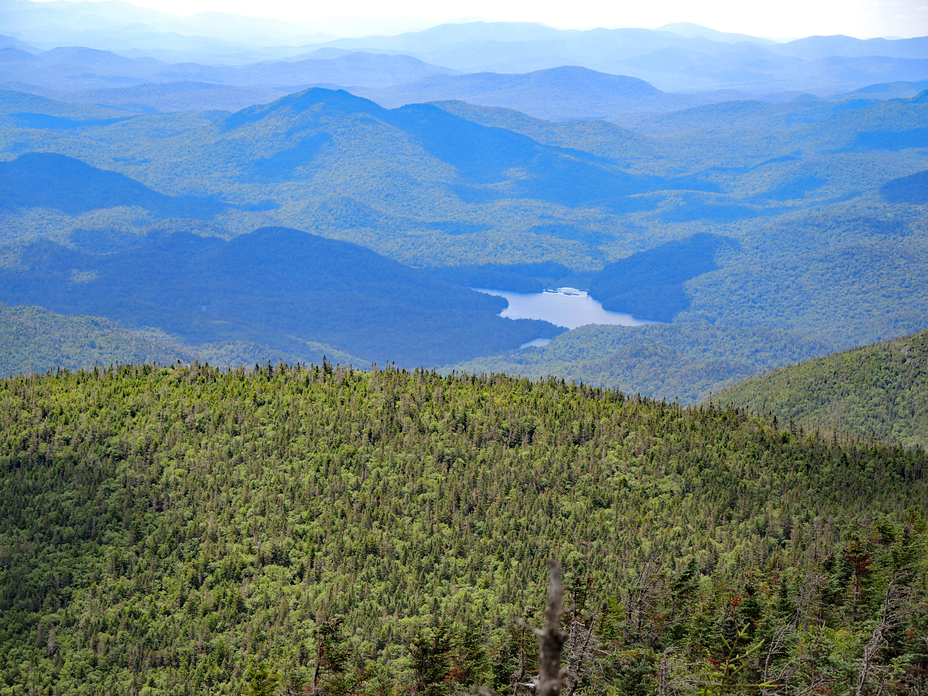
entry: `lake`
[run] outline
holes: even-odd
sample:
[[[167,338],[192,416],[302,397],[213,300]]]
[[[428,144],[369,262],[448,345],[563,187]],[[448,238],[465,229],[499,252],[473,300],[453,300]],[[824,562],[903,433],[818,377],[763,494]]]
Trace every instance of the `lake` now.
[[[638,326],[654,322],[637,319],[630,315],[605,310],[600,303],[583,291],[566,287],[540,293],[525,294],[491,289],[473,288],[477,291],[505,298],[510,305],[499,316],[514,319],[540,319],[570,329],[590,324],[600,324],[630,326]],[[543,345],[543,339],[538,339],[522,346]]]

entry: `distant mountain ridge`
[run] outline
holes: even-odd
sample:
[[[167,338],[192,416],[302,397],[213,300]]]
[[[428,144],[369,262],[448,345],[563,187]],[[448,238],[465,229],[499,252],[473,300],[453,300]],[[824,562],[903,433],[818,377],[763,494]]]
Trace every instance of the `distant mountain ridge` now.
[[[195,81],[238,86],[257,86],[286,91],[298,91],[302,86],[321,83],[364,87],[373,89],[411,82],[429,76],[451,72],[446,68],[430,65],[410,56],[375,54],[358,51],[326,58],[269,61],[240,66],[218,66],[193,63],[171,64],[148,57],[130,58],[108,51],[79,47],[64,47],[34,54],[13,47],[0,49],[0,82],[21,82],[58,93],[65,93],[145,84]]]
[[[162,217],[179,217],[199,219],[210,219],[227,206],[217,200],[189,197],[172,197],[157,192],[119,173],[97,169],[75,159],[52,153],[27,153],[11,162],[0,162],[0,210],[22,208],[46,208],[57,209],[70,214],[77,214],[102,208],[125,207],[143,207]]]
[[[522,74],[567,66],[578,66],[602,73],[628,76],[646,81],[666,92],[715,92],[735,90],[753,95],[814,93],[823,96],[852,91],[874,83],[928,80],[928,38],[861,40],[844,36],[809,37],[781,44],[745,35],[729,34],[686,23],[671,24],[657,30],[633,28],[576,30],[560,30],[534,23],[480,22],[445,24],[395,35],[337,38],[285,23],[220,13],[202,13],[185,19],[120,3],[46,3],[12,0],[0,5],[0,21],[8,38],[0,42],[0,83],[74,92],[111,87],[114,79],[127,78],[136,83],[197,81],[295,91],[310,85],[386,89],[448,72]],[[100,62],[65,49],[75,67],[83,61],[90,69],[69,71],[50,56],[61,47],[83,46],[122,54],[123,59],[161,60],[163,69],[118,66],[115,60]],[[457,94],[446,94],[435,99],[464,98]],[[104,63],[116,72],[105,74]],[[489,105],[512,105],[500,102],[483,102]]]
[[[637,78],[603,73],[576,66],[565,66],[521,74],[483,73],[433,76],[415,82],[374,91],[353,90],[390,109],[412,103],[458,100],[477,105],[510,108],[535,117],[548,120],[587,119],[604,119],[620,113],[640,111],[655,112],[677,110],[702,102],[698,97],[668,94]]]

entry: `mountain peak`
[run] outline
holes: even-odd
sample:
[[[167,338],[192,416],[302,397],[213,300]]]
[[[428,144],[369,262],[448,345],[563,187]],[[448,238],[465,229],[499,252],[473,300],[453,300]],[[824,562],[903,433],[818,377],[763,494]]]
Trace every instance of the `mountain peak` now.
[[[274,113],[287,110],[296,113],[301,113],[319,107],[346,112],[360,112],[374,114],[383,114],[384,109],[368,99],[356,96],[342,89],[335,90],[314,87],[281,98],[269,104],[258,105],[246,108],[225,119],[224,124],[227,130],[258,121]]]

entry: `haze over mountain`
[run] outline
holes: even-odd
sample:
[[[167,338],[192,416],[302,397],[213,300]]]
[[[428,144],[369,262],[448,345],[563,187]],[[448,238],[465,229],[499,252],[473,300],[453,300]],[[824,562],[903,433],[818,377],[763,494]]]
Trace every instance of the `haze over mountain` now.
[[[475,22],[442,25],[397,35],[344,38],[314,34],[307,28],[282,22],[211,12],[182,18],[117,2],[93,3],[40,3],[27,0],[5,0],[0,6],[7,49],[0,49],[0,81],[63,92],[115,86],[112,80],[128,80],[135,85],[153,82],[188,81],[289,90],[312,85],[382,89],[445,73],[529,73],[568,66],[645,80],[663,91],[688,93],[733,90],[756,95],[815,93],[828,96],[880,82],[928,80],[928,44],[924,38],[895,40],[877,39],[863,40],[840,36],[810,37],[780,44],[743,35],[728,34],[686,23],[669,25],[658,30],[638,29],[561,30],[533,23]],[[131,58],[157,58],[173,68],[145,61],[132,67],[68,53],[49,55],[46,49],[79,46],[116,52]],[[384,104],[419,98],[410,92],[408,97],[385,96]],[[393,62],[371,56],[347,58],[355,53],[397,56]],[[466,99],[444,85],[445,94],[436,99]],[[492,100],[485,105],[513,105]]]
[[[459,75],[441,75],[429,77],[410,83],[370,91],[352,90],[389,108],[415,103],[457,100],[479,105],[505,107],[547,120],[590,119],[608,118],[624,112],[658,112],[678,110],[701,103],[703,98],[664,93],[644,81],[629,77],[600,73],[581,67],[558,67],[525,74],[478,73]]]

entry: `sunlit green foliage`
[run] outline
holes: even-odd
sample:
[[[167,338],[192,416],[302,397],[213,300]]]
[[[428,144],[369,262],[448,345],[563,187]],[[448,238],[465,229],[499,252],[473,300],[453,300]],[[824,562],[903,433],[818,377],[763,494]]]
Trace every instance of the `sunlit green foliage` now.
[[[738,384],[713,396],[711,400],[718,405],[732,403],[757,411],[770,412],[783,422],[794,420],[807,426],[854,433],[858,436],[894,440],[906,446],[928,446],[928,331],[917,334],[855,349],[783,368],[766,375]]]
[[[59,367],[71,369],[91,368],[96,364],[107,366],[117,363],[148,362],[170,363],[179,359],[188,360],[193,356],[188,350],[167,341],[150,338],[128,331],[105,319],[84,316],[68,317],[52,313],[37,307],[19,306],[11,307],[0,303],[0,374],[5,376],[31,372],[40,373]]]
[[[315,682],[332,693],[383,693],[440,679],[417,670],[416,649],[449,656],[446,688],[474,674],[505,690],[515,670],[530,678],[533,636],[511,622],[540,604],[546,557],[564,561],[577,610],[571,620],[592,626],[604,654],[584,670],[584,690],[655,693],[663,659],[679,660],[668,672],[720,693],[740,692],[763,679],[753,655],[768,654],[779,626],[796,627],[770,660],[776,668],[814,648],[837,662],[812,664],[833,684],[847,684],[878,617],[890,576],[904,569],[906,629],[918,632],[924,621],[924,526],[905,509],[925,507],[925,452],[786,429],[740,410],[692,409],[559,382],[397,371],[355,372],[325,364],[320,367],[218,371],[201,364],[163,368],[140,366],[7,380],[0,387],[0,694],[30,689],[68,693],[266,693],[277,684],[297,692]],[[892,633],[892,650],[884,650],[874,665],[907,680],[925,657],[908,633]],[[791,622],[800,603],[812,616]]]

